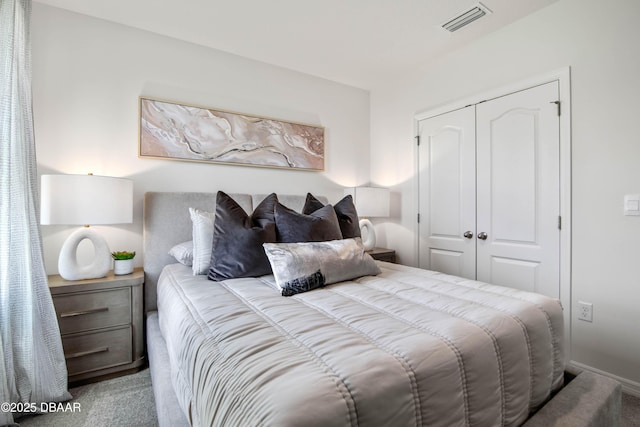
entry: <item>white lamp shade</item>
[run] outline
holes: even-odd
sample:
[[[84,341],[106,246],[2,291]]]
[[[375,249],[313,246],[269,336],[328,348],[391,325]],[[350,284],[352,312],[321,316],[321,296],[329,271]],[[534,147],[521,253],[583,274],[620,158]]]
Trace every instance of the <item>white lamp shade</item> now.
[[[366,251],[374,249],[376,242],[376,236],[373,224],[365,217],[388,217],[390,212],[390,192],[388,188],[372,187],[356,187],[351,189],[345,189],[344,193],[352,195],[358,216],[362,218],[359,223],[361,231],[363,245]]]
[[[357,187],[350,191],[348,190],[344,192],[347,193],[352,194],[357,212],[360,217],[388,217],[390,209],[390,192],[388,188],[372,187]]]
[[[46,225],[54,224],[61,225],[97,225],[131,223],[133,208],[133,182],[127,179],[89,175],[43,175],[41,179],[41,224]]]

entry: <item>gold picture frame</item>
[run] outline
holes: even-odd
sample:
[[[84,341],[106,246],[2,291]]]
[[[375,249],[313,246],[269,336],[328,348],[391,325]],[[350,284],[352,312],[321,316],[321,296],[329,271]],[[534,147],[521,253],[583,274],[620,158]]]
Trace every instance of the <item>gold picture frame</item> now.
[[[141,96],[139,100],[139,158],[164,159],[238,165],[321,171],[325,170],[325,152],[324,127],[238,113],[219,109],[196,106]]]

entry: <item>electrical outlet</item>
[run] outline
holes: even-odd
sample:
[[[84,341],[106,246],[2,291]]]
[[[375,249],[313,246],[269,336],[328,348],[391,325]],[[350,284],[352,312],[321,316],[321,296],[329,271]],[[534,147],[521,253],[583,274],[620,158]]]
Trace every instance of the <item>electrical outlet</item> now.
[[[578,319],[581,320],[588,322],[593,322],[593,304],[588,302],[578,301]]]

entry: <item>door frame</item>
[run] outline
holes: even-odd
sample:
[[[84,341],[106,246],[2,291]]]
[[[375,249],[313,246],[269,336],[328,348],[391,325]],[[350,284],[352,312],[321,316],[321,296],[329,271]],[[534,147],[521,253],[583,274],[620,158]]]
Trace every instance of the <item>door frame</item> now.
[[[565,341],[566,347],[565,361],[570,360],[571,324],[572,313],[571,294],[572,275],[571,270],[571,229],[572,223],[571,208],[571,100],[570,67],[568,66],[544,74],[467,97],[463,99],[419,112],[414,115],[414,135],[419,135],[419,121],[437,116],[458,109],[555,81],[558,82],[561,113],[559,122],[560,130],[560,215],[562,219],[560,234],[560,301],[564,310]],[[414,189],[414,206],[417,220],[419,213],[419,199],[420,195],[419,180],[419,149],[418,144],[414,144],[414,168],[415,172]],[[419,233],[420,225],[416,219],[414,231],[415,240],[414,249],[416,256],[416,266],[419,259]]]

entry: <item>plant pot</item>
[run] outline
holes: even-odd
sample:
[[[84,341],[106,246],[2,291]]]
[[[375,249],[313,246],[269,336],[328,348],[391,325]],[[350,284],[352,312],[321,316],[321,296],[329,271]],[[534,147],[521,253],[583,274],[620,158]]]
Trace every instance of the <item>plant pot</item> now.
[[[114,275],[126,275],[132,273],[134,269],[134,259],[128,259],[126,260],[114,260]]]

